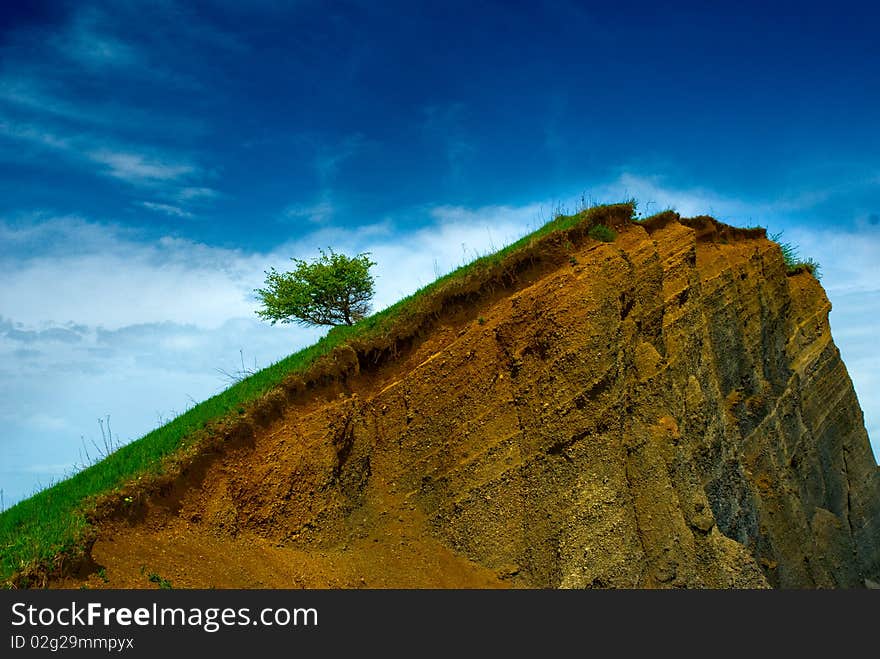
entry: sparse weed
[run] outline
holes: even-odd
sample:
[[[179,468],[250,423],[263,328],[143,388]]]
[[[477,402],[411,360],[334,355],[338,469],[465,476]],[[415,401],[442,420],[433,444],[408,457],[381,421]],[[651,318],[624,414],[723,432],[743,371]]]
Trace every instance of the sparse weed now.
[[[822,279],[821,278],[821,267],[818,262],[811,258],[808,258],[800,263],[800,265],[802,268],[806,270],[818,280]]]
[[[242,349],[240,349],[240,360],[241,368],[234,371],[230,371],[220,368],[214,369],[230,384],[235,384],[254,375],[258,372],[256,357],[254,357],[254,362],[253,369],[246,367]]]
[[[173,589],[171,582],[158,574],[152,571],[148,576],[149,581],[158,585],[160,589]]]
[[[617,236],[617,232],[604,225],[600,224],[591,228],[588,233],[589,236],[594,239],[603,242],[613,242]]]
[[[821,279],[821,268],[819,263],[812,258],[802,259],[800,255],[798,246],[790,242],[782,242],[780,239],[784,232],[780,231],[770,236],[771,240],[778,243],[782,252],[783,259],[788,273],[793,274],[806,270],[818,280]]]
[[[562,202],[557,202],[557,203],[552,212],[552,216],[553,222],[570,216],[566,207]]]
[[[93,439],[89,440],[96,455],[92,455],[84,436],[81,435],[80,462],[74,465],[73,470],[74,473],[81,471],[101,462],[121,447],[122,443],[117,436],[113,436],[110,420],[109,414],[102,418],[97,419],[99,425],[102,439],[100,444]]]

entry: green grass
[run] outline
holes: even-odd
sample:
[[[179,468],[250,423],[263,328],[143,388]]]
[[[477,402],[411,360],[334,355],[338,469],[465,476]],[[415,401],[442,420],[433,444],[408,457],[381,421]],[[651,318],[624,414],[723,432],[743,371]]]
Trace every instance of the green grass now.
[[[783,257],[787,270],[791,274],[805,270],[814,276],[817,280],[821,279],[821,269],[820,264],[811,258],[803,259],[799,252],[799,247],[789,242],[784,242],[780,240],[782,233],[781,231],[769,237],[771,240],[778,243],[782,251]]]
[[[245,405],[278,384],[288,374],[302,369],[319,356],[327,353],[337,341],[326,336],[321,341],[282,360],[227,389],[139,439],[120,448],[98,463],[22,501],[0,514],[0,579],[7,580],[15,571],[27,568],[37,562],[50,560],[57,554],[71,551],[83,537],[88,527],[85,515],[87,511],[86,502],[90,497],[109,492],[133,478],[161,474],[163,459],[182,447],[210,422],[229,416],[238,416]]]
[[[634,214],[634,203],[598,206],[569,215],[560,214],[532,233],[494,253],[482,256],[433,282],[408,297],[352,326],[334,327],[318,342],[248,377],[142,437],[118,449],[99,462],[11,507],[0,514],[0,581],[8,583],[13,574],[42,566],[48,567],[57,556],[74,554],[88,536],[89,526],[87,516],[97,497],[107,496],[135,479],[146,479],[163,473],[165,459],[196,443],[213,424],[241,416],[249,405],[292,375],[305,372],[317,359],[349,341],[365,341],[387,335],[395,323],[419,311],[422,302],[446,287],[501,267],[509,256],[555,233],[563,233],[580,226],[591,228],[609,212]],[[120,498],[121,505],[132,505],[131,498]]]
[[[152,583],[156,583],[160,589],[167,590],[173,589],[173,586],[171,582],[157,573],[150,573],[148,576],[148,581]]]
[[[604,225],[600,224],[591,228],[588,233],[590,237],[596,240],[604,242],[612,242],[617,238],[617,233],[613,230]]]

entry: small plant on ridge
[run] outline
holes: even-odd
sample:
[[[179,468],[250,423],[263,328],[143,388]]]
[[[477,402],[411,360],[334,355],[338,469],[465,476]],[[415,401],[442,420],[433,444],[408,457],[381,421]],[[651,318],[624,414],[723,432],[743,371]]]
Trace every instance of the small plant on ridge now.
[[[148,579],[150,582],[158,584],[160,589],[173,589],[171,582],[163,577],[156,573],[151,572],[148,576]]]
[[[588,233],[589,236],[594,239],[603,242],[613,242],[617,236],[617,232],[604,225],[600,224],[591,228]]]
[[[799,252],[799,248],[791,242],[783,242],[779,240],[783,232],[781,231],[771,235],[770,240],[778,243],[782,252],[783,259],[788,273],[793,274],[805,270],[814,276],[817,280],[821,278],[821,268],[819,263],[812,258],[802,259]]]

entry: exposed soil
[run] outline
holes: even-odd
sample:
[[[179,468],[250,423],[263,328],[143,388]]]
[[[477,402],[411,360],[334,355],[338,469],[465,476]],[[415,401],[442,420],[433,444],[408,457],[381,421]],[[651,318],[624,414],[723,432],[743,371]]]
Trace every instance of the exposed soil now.
[[[878,526],[876,473],[863,425],[844,414],[834,419],[814,408],[818,396],[831,396],[851,416],[859,407],[827,327],[827,298],[810,274],[787,277],[778,247],[760,235],[728,228],[707,219],[679,220],[676,215],[647,226],[624,225],[611,245],[585,239],[521,271],[507,284],[460,305],[451,305],[392,358],[372,360],[358,353],[346,375],[306,390],[230,438],[222,450],[199,459],[173,482],[98,521],[89,570],[54,581],[53,587],[149,588],[166,579],[173,587],[264,588],[742,587],[859,585],[877,563],[877,546],[852,530],[855,512],[841,503],[857,470],[869,482],[857,494],[859,522],[870,535]]]

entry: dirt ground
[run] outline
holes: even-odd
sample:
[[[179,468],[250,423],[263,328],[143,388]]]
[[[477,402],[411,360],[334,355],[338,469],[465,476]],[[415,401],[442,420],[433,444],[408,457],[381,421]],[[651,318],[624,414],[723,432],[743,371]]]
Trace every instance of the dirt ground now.
[[[371,369],[366,362],[346,378],[312,390],[267,424],[257,425],[158,493],[99,522],[88,568],[52,584],[64,588],[414,588],[595,587],[761,587],[790,578],[773,571],[803,560],[798,547],[816,543],[800,510],[770,510],[758,485],[790,468],[754,448],[778,413],[799,415],[803,383],[793,388],[793,363],[803,372],[822,360],[829,338],[825,295],[814,281],[792,291],[777,246],[762,238],[704,240],[700,229],[673,222],[650,229],[629,224],[613,244],[586,240],[552,265],[540,264],[477,301],[451,307],[394,359]],[[791,579],[834,584],[840,577],[814,567],[809,574],[793,571]],[[838,511],[827,513],[829,542],[840,544]],[[785,537],[793,556],[772,554]],[[838,374],[825,382],[846,389]],[[796,520],[781,529],[779,515]],[[817,332],[803,335],[812,322]]]

